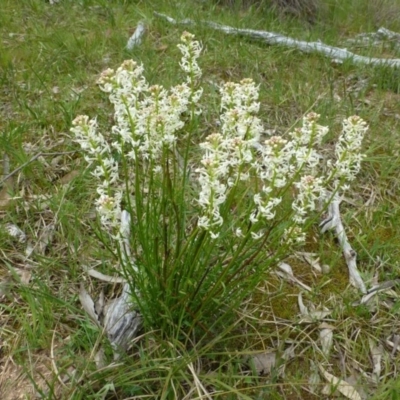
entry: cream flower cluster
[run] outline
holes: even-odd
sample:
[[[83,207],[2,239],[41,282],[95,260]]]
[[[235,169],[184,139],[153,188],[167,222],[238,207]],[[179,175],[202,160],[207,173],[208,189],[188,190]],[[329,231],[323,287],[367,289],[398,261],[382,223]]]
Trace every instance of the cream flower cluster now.
[[[151,166],[156,173],[160,170],[160,156],[163,151],[169,151],[174,148],[178,138],[178,133],[184,126],[181,116],[188,111],[197,109],[197,103],[203,91],[197,88],[197,81],[202,74],[197,62],[201,49],[200,43],[194,40],[194,36],[188,33],[183,33],[179,47],[182,53],[181,67],[188,76],[185,83],[175,86],[168,90],[158,85],[150,86],[145,79],[143,66],[132,60],[124,61],[116,71],[108,69],[103,72],[98,80],[98,85],[102,91],[109,94],[109,99],[114,107],[114,125],[106,137],[98,131],[96,119],[91,120],[86,116],[80,116],[75,119],[71,131],[85,153],[85,159],[90,164],[95,163],[93,174],[99,181],[97,191],[99,195],[96,204],[103,225],[107,230],[117,232],[120,224],[122,192],[118,189],[119,173],[119,166],[114,153],[123,153],[127,160],[131,160],[130,173],[134,176],[137,172],[134,167],[136,161]]]
[[[120,224],[121,210],[120,204],[122,197],[122,192],[118,190],[119,172],[118,164],[112,156],[110,146],[102,134],[98,130],[97,123],[95,119],[90,120],[88,116],[79,116],[73,121],[71,130],[75,135],[77,141],[85,152],[85,160],[90,164],[95,163],[97,164],[92,174],[96,177],[99,182],[97,192],[99,196],[96,202],[96,207],[99,214],[102,225],[107,228],[110,232],[117,230]]]
[[[302,127],[296,129],[291,133],[289,134],[292,139],[290,145],[292,148],[295,164],[299,168],[305,168],[312,171],[320,162],[320,157],[315,147],[321,145],[323,139],[329,130],[327,127],[322,126],[317,123],[321,115],[311,112],[304,117],[303,120]]]
[[[192,79],[198,79],[202,76],[202,71],[197,63],[197,59],[198,59],[201,53],[202,49],[200,42],[194,40],[194,35],[188,32],[184,32],[181,37],[182,44],[178,44],[177,48],[178,47],[183,55],[180,65],[182,69],[188,76],[187,78],[189,82],[192,82]]]
[[[343,121],[343,127],[342,132],[336,144],[335,149],[336,161],[333,165],[330,163],[337,177],[336,182],[336,186],[338,185],[340,180],[349,182],[353,181],[360,170],[361,166],[361,162],[364,156],[361,153],[361,148],[363,139],[368,128],[367,123],[357,116],[351,116]]]
[[[201,188],[198,201],[203,209],[203,215],[199,218],[198,225],[203,228],[209,230],[212,238],[218,237],[217,229],[223,222],[220,212],[220,205],[224,203],[228,189],[234,186],[240,181],[245,181],[249,179],[249,173],[244,169],[246,165],[251,164],[254,160],[254,147],[258,143],[262,128],[262,123],[254,114],[259,111],[258,90],[254,82],[250,79],[244,79],[238,84],[230,82],[225,84],[221,89],[221,133],[215,133],[208,136],[200,146],[203,150],[202,166],[197,171]]]
[[[202,161],[203,167],[198,170],[201,187],[199,202],[204,212],[198,225],[210,231],[211,237],[218,237],[217,227],[223,224],[220,208],[226,199],[230,189],[242,180],[247,180],[252,176],[252,182],[257,181],[258,190],[253,196],[254,208],[248,217],[254,228],[249,232],[255,240],[263,237],[267,221],[273,220],[276,216],[277,208],[290,192],[292,213],[288,217],[289,228],[285,229],[283,239],[287,244],[303,242],[305,238],[303,227],[308,215],[315,210],[317,202],[325,197],[333,181],[333,190],[347,190],[346,183],[354,179],[359,170],[362,157],[360,153],[362,140],[367,129],[366,123],[358,117],[351,117],[344,121],[343,130],[336,147],[336,163],[328,162],[328,171],[323,171],[321,157],[317,151],[329,129],[318,124],[319,114],[309,113],[303,119],[302,125],[289,134],[290,141],[279,136],[272,136],[261,144],[259,139],[263,129],[261,122],[255,115],[259,111],[258,96],[258,89],[251,80],[244,80],[238,84],[228,83],[221,90],[222,125],[221,132],[212,134],[200,145],[204,152]],[[236,236],[244,236],[241,227],[235,227]]]
[[[258,222],[260,218],[267,220],[271,220],[275,218],[275,208],[282,202],[282,197],[278,195],[276,189],[284,187],[290,179],[293,169],[291,161],[292,154],[288,141],[278,136],[274,136],[266,140],[262,146],[258,148],[260,154],[260,158],[253,165],[261,182],[261,189],[258,193],[254,194],[254,202],[256,207],[250,215],[250,221],[254,224]],[[259,237],[263,236],[261,231],[252,236]]]
[[[101,76],[98,82],[101,89],[110,94],[109,99],[113,103],[115,112],[114,118],[116,123],[111,131],[116,139],[112,144],[120,153],[123,148],[129,157],[134,160],[138,157],[142,159],[153,160],[157,159],[163,148],[172,148],[177,139],[176,133],[185,125],[181,119],[181,114],[187,111],[192,93],[191,88],[185,83],[174,87],[169,91],[158,85],[149,86],[143,75],[143,67],[132,60],[124,62],[114,74],[111,70]]]
[[[231,193],[246,193],[244,208],[247,214],[237,218],[230,213],[230,229],[239,237],[251,237],[256,240],[262,238],[271,221],[277,219],[285,225],[283,240],[287,243],[301,242],[305,239],[304,226],[309,214],[316,210],[316,203],[326,195],[327,190],[344,191],[360,170],[362,141],[367,129],[366,123],[360,117],[350,117],[343,122],[343,129],[335,148],[336,160],[324,164],[318,151],[329,129],[318,124],[320,115],[311,112],[303,118],[301,126],[293,130],[287,137],[271,136],[262,142],[263,124],[257,115],[260,108],[258,87],[252,79],[244,79],[238,83],[228,82],[220,88],[221,104],[219,129],[207,136],[200,146],[202,156],[200,164],[196,171],[199,187],[196,203],[199,207],[198,227],[207,231],[214,240],[219,236],[224,222],[224,206]],[[145,192],[150,181],[147,175],[162,172],[164,167],[176,161],[177,143],[185,145],[184,141],[178,141],[180,133],[184,131],[185,119],[202,113],[198,103],[203,91],[199,84],[202,73],[197,61],[203,48],[191,33],[182,34],[180,48],[182,55],[180,65],[186,76],[184,83],[175,86],[168,90],[159,85],[149,85],[144,76],[144,67],[132,60],[125,61],[116,71],[109,69],[104,71],[98,81],[100,89],[106,93],[114,107],[114,126],[106,136],[99,132],[96,120],[81,115],[75,119],[71,130],[84,151],[86,160],[95,166],[93,174],[99,182],[96,206],[104,226],[117,232],[121,217],[121,181],[135,176]],[[123,159],[125,163],[123,174],[119,170],[117,159]]]

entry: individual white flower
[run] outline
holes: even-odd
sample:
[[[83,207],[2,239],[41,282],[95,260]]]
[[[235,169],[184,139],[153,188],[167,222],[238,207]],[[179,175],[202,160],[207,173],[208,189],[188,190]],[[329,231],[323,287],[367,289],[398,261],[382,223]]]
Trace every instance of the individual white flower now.
[[[161,165],[158,165],[153,168],[153,172],[156,174],[160,174],[163,170]]]
[[[300,226],[295,225],[290,228],[284,230],[281,241],[282,245],[290,246],[293,245],[299,245],[304,244],[304,243],[306,239],[306,235],[305,233]]]
[[[262,230],[258,232],[251,232],[251,236],[254,240],[258,240],[264,236],[265,234],[266,233]]]
[[[241,228],[236,228],[235,232],[235,236],[238,237],[242,238],[243,236],[244,238],[244,235]]]
[[[204,215],[204,216],[199,217],[197,224],[199,228],[200,227],[206,230],[208,230],[210,226],[210,222],[209,217]]]
[[[209,231],[211,239],[215,240],[216,239],[219,237],[219,232],[215,232]]]
[[[249,221],[254,224],[258,222],[259,220],[259,215],[257,210],[255,210],[251,212],[249,217]]]
[[[261,194],[259,193],[255,195],[254,196],[254,202],[257,206],[257,210],[259,215],[261,216],[266,220],[271,220],[275,218],[275,210],[274,212],[275,207],[281,203],[282,199],[279,197],[273,197],[267,198],[267,200],[262,199]]]

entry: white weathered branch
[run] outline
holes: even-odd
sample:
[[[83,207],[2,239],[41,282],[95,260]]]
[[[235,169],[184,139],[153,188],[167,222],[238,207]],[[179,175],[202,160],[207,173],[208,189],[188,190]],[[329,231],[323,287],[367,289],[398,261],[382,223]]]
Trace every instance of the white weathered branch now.
[[[255,39],[260,40],[268,44],[272,45],[276,44],[296,48],[306,53],[317,52],[336,60],[350,60],[355,63],[361,64],[387,66],[392,67],[400,67],[400,59],[389,59],[361,56],[341,48],[327,45],[321,42],[310,42],[294,39],[277,33],[250,29],[241,29],[219,24],[211,21],[200,21],[200,23],[208,26],[213,29],[221,31],[227,34],[242,36],[246,36]],[[186,19],[178,21],[164,14],[154,12],[156,16],[164,19],[170,23],[176,25],[194,25],[198,24],[194,20]]]
[[[380,47],[389,45],[392,46],[398,50],[400,46],[400,34],[387,29],[381,26],[376,32],[362,33],[355,36],[355,38],[350,38],[345,41],[352,45],[361,46],[359,45],[368,46],[380,46]]]
[[[344,228],[341,219],[339,207],[340,201],[336,195],[330,204],[329,203],[328,212],[329,216],[320,224],[322,234],[323,233],[329,230],[334,229],[338,240],[343,252],[349,271],[350,283],[357,288],[365,295],[367,292],[366,287],[358,270],[356,262],[357,253],[354,251],[349,242]]]
[[[104,327],[114,351],[114,359],[118,359],[121,353],[129,349],[132,339],[136,336],[142,325],[142,320],[141,316],[137,311],[133,310],[132,297],[130,293],[130,288],[128,283],[125,283],[123,289],[122,295],[108,304],[104,310]]]
[[[136,46],[140,45],[142,41],[142,38],[144,34],[146,29],[144,24],[143,22],[139,22],[137,26],[135,31],[129,39],[127,43],[126,48],[127,50],[131,50]]]
[[[89,270],[88,273],[96,278],[110,282],[123,282],[123,290],[121,296],[104,305],[104,299],[100,296],[102,300],[95,303],[82,285],[79,296],[82,305],[89,316],[99,327],[103,327],[111,344],[114,351],[114,359],[118,359],[121,353],[129,349],[132,339],[136,336],[142,325],[142,318],[140,314],[133,309],[131,290],[129,284],[123,279],[118,279],[106,276],[94,270]],[[121,250],[122,262],[133,262],[131,256],[129,241],[130,231],[130,214],[126,211],[122,211],[120,231],[121,239]],[[137,266],[132,266],[135,270]]]

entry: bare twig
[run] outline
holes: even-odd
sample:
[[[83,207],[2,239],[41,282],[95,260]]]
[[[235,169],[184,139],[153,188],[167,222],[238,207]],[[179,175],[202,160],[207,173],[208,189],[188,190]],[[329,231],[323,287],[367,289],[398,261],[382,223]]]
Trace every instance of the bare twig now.
[[[0,182],[0,185],[4,184],[7,179],[8,179],[14,175],[41,156],[46,157],[51,156],[55,156],[71,154],[78,152],[80,150],[73,150],[75,151],[59,152],[54,152],[48,153],[40,152],[35,155],[29,160],[21,165],[10,173],[9,172],[6,176],[4,173],[3,178]]]
[[[363,297],[359,300],[354,302],[352,305],[357,306],[361,304],[365,304],[369,303],[371,299],[375,297],[378,293],[387,291],[396,286],[400,285],[400,279],[396,279],[392,280],[386,281],[378,285],[371,287]]]
[[[62,379],[57,366],[56,364],[56,360],[54,354],[54,342],[56,331],[56,329],[54,329],[51,342],[50,353],[50,358],[53,369],[56,376],[61,385],[65,388],[67,387]]]
[[[376,65],[394,67],[400,67],[400,59],[387,59],[372,57],[361,56],[342,48],[327,45],[321,42],[308,42],[291,38],[277,33],[250,29],[241,29],[219,24],[211,21],[201,21],[199,22],[215,30],[221,31],[226,34],[244,36],[259,40],[271,45],[277,44],[295,48],[307,53],[316,52],[321,53],[330,58],[337,60],[350,60],[357,64]],[[162,18],[174,25],[198,25],[195,21],[190,19],[176,20],[164,14],[154,12],[155,16]]]
[[[144,24],[143,22],[139,22],[137,26],[135,31],[129,39],[127,43],[126,48],[127,50],[131,50],[136,46],[140,45],[142,41],[142,38],[144,34],[146,29]]]
[[[9,157],[6,152],[5,154],[4,152],[3,161],[3,171],[2,178],[3,176],[3,181],[5,181],[7,176],[9,173],[9,168],[10,170],[9,163]]]
[[[385,46],[385,44],[389,44],[395,47],[397,51],[400,46],[400,34],[389,30],[381,26],[376,32],[366,33],[362,33],[355,36],[357,37],[346,40],[346,42],[352,45],[369,47],[370,45],[377,46]]]
[[[334,228],[338,240],[341,247],[349,270],[350,280],[351,284],[359,289],[365,295],[367,292],[365,285],[357,268],[356,261],[357,253],[352,248],[349,242],[344,228],[341,219],[339,207],[340,201],[336,195],[329,205],[328,210],[329,215],[320,225],[322,234],[323,233]]]
[[[133,309],[131,290],[129,284],[122,278],[123,287],[122,294],[108,303],[99,305],[100,309],[97,308],[93,300],[82,285],[80,290],[79,297],[82,305],[89,316],[98,326],[102,326],[107,334],[109,340],[114,351],[114,359],[117,360],[120,356],[122,352],[128,350],[132,341],[136,336],[142,325],[142,318],[140,314]],[[127,211],[123,211],[121,218],[121,225],[120,229],[122,257],[122,262],[130,262],[135,270],[138,271],[132,259],[129,242],[130,230],[130,216]],[[89,270],[88,273],[92,276],[110,282],[117,282],[116,278],[111,277],[101,274],[94,270]]]
[[[104,282],[111,283],[126,283],[126,281],[124,278],[120,277],[114,277],[107,275],[103,274],[100,272],[94,269],[86,269],[84,266],[84,268],[90,276],[95,278]]]

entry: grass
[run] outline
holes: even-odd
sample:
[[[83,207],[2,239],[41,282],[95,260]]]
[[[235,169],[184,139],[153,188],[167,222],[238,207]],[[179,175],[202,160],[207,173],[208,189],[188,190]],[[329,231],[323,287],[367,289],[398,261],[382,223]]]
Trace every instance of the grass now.
[[[41,0],[12,1],[3,0],[0,18],[0,150],[9,157],[11,171],[26,163],[38,152],[59,154],[40,157],[21,169],[0,193],[1,227],[10,222],[17,225],[27,234],[27,242],[19,243],[0,229],[0,277],[2,298],[0,308],[1,371],[0,390],[3,399],[34,398],[55,399],[201,398],[199,393],[209,392],[212,398],[318,399],[325,383],[322,377],[316,386],[316,394],[310,394],[309,378],[312,374],[312,362],[340,378],[354,377],[363,387],[369,399],[396,399],[400,383],[397,373],[398,354],[385,344],[386,339],[398,331],[398,299],[382,292],[373,309],[352,304],[361,297],[349,284],[345,262],[331,234],[321,236],[315,227],[304,250],[314,252],[331,270],[323,275],[314,273],[308,264],[299,259],[288,260],[297,277],[312,288],[312,293],[303,294],[304,303],[332,309],[328,324],[333,325],[334,348],[328,358],[319,351],[318,322],[302,324],[297,303],[298,288],[270,273],[260,277],[260,284],[254,294],[237,312],[237,324],[228,332],[215,332],[203,343],[185,347],[177,340],[170,343],[151,332],[144,332],[137,340],[131,354],[120,361],[98,369],[93,359],[101,344],[110,359],[111,351],[103,334],[89,321],[77,299],[81,281],[94,294],[104,287],[109,298],[117,296],[119,288],[90,279],[82,268],[83,264],[93,266],[105,273],[112,273],[107,252],[94,235],[95,217],[94,213],[95,185],[69,132],[72,120],[79,114],[97,115],[104,125],[109,119],[111,110],[94,83],[104,68],[118,66],[124,59],[133,58],[143,62],[148,80],[169,86],[179,82],[177,42],[184,27],[170,25],[152,16],[154,9],[177,18],[208,19],[229,25],[274,31],[305,40],[318,40],[340,47],[349,47],[345,40],[363,32],[374,31],[381,26],[400,32],[399,20],[389,19],[388,7],[400,7],[400,3],[381,1],[377,10],[360,0],[344,2],[329,0],[326,8],[313,25],[290,16],[283,16],[262,3],[228,7],[209,1],[199,3],[183,2],[179,7],[168,1],[63,1],[53,6]],[[204,45],[205,50],[200,62],[207,95],[202,101],[209,106],[204,116],[208,129],[212,128],[218,110],[215,84],[250,77],[260,84],[262,117],[267,128],[283,134],[310,109],[321,114],[323,122],[333,128],[326,143],[326,154],[330,153],[343,117],[356,113],[369,122],[370,128],[365,144],[366,157],[361,175],[355,183],[349,201],[342,204],[341,209],[350,242],[358,254],[358,266],[369,287],[375,274],[381,282],[399,276],[400,214],[398,189],[399,147],[397,135],[400,110],[398,87],[398,71],[346,64],[338,65],[317,54],[306,55],[292,49],[264,45],[241,38],[228,37],[199,25],[191,30]],[[279,361],[269,374],[259,376],[246,360],[252,355],[267,350],[276,352]],[[372,373],[370,341],[383,346],[381,378],[376,386],[361,373]],[[148,27],[142,45],[129,52],[124,48],[128,38],[141,19]],[[355,52],[366,55],[398,57],[393,47],[354,48]],[[283,353],[292,346],[295,358],[283,359]],[[24,255],[27,245],[35,249],[27,260]],[[285,374],[280,373],[279,366],[285,366]],[[198,132],[200,140],[207,132]]]

